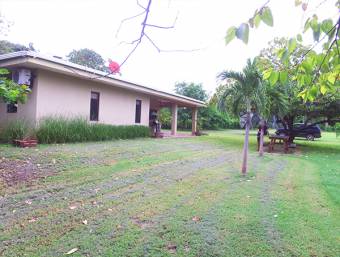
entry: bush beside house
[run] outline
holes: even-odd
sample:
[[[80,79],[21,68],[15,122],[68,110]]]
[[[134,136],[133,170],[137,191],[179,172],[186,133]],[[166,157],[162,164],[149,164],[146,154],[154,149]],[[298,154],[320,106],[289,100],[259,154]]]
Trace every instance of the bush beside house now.
[[[140,137],[146,137],[150,136],[149,128],[145,126],[134,125],[124,126],[123,125],[117,126],[104,124],[90,123],[84,118],[78,117],[74,118],[54,117],[46,117],[40,121],[38,126],[34,128],[24,121],[16,121],[11,123],[1,131],[0,137],[2,142],[12,143],[14,139],[37,138],[39,143],[43,143],[47,144],[54,143],[70,143],[75,142],[98,141],[122,139],[128,139]]]
[[[219,112],[214,106],[207,106],[209,107],[200,108],[198,112],[198,126],[199,130],[208,130],[229,129],[235,129],[240,128],[239,119],[232,118],[226,113]],[[178,115],[178,129],[187,130],[191,129],[192,124],[191,109],[186,109],[180,108]],[[162,128],[167,129],[171,129],[171,111],[167,108],[163,108],[160,112],[160,121],[162,125]]]

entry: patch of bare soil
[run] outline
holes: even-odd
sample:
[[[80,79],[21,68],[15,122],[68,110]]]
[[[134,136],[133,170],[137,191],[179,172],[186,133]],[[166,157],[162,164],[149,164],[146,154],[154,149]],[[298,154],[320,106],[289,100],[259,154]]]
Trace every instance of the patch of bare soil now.
[[[5,158],[1,158],[3,159],[0,159],[0,181],[6,185],[10,186],[26,182],[30,182],[38,178],[40,169],[39,165],[37,165],[28,160],[29,161],[19,160],[14,160]]]

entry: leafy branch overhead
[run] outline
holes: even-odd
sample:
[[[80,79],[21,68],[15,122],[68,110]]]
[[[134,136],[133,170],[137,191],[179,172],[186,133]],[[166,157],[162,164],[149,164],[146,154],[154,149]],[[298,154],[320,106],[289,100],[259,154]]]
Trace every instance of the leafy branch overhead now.
[[[266,4],[259,9],[255,11],[254,15],[248,21],[243,23],[238,27],[233,26],[228,29],[225,39],[226,44],[229,44],[235,37],[241,40],[246,44],[248,43],[249,35],[249,28],[258,28],[262,20],[265,24],[269,26],[273,26],[273,18],[271,10],[268,6],[265,5],[269,2],[269,0]]]
[[[276,62],[261,68],[263,72],[263,79],[266,80],[273,86],[277,84],[284,84],[292,81],[300,90],[299,96],[305,101],[313,101],[319,94],[323,95],[328,92],[333,93],[339,93],[340,87],[339,77],[340,71],[339,28],[340,30],[340,17],[337,13],[337,19],[330,17],[320,21],[316,13],[306,19],[302,33],[295,36],[286,41],[281,48],[276,50]],[[269,26],[273,26],[273,17],[267,1],[262,7],[255,11],[254,15],[246,22],[237,27],[232,27],[228,29],[225,39],[226,44],[230,43],[233,39],[237,38],[241,40],[246,44],[248,43],[250,28],[259,28],[261,21]],[[297,56],[296,57],[296,48],[303,43],[303,34],[309,31],[312,32],[315,43]],[[309,1],[294,0],[296,8],[301,6],[303,13],[309,8]],[[338,14],[340,7],[340,1],[336,1],[335,6]],[[314,8],[317,10],[326,2],[322,1]]]

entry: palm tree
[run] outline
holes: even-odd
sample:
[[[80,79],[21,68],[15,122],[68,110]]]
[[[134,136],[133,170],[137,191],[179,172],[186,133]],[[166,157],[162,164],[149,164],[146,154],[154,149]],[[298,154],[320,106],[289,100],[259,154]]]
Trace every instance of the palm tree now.
[[[249,140],[249,132],[251,124],[251,113],[252,109],[259,109],[263,106],[265,101],[264,92],[261,81],[261,77],[257,69],[255,62],[248,59],[245,67],[242,72],[228,71],[223,71],[218,75],[218,79],[223,81],[227,80],[228,85],[220,98],[219,105],[220,110],[225,108],[226,99],[231,101],[233,107],[232,110],[235,115],[238,115],[240,110],[246,110],[245,137],[243,151],[242,174],[246,174],[247,170],[247,163]]]

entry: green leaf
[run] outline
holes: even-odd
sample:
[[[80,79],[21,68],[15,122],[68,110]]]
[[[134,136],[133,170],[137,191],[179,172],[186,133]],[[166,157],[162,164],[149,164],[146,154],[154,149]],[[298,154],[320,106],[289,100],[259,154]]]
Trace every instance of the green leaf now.
[[[262,10],[261,14],[261,18],[263,22],[267,24],[269,26],[273,26],[273,17],[271,11],[269,7],[264,7]]]
[[[327,77],[328,82],[329,82],[333,85],[335,83],[336,79],[336,74],[334,73],[329,73]]]
[[[333,23],[331,19],[328,19],[324,20],[321,24],[321,29],[325,34],[326,32],[326,34],[330,32],[330,31],[333,27]]]
[[[300,0],[295,0],[295,6],[298,6],[302,4],[302,1]]]
[[[306,100],[307,90],[308,89],[305,89],[299,93],[298,96],[298,97],[302,97],[305,101]]]
[[[289,57],[290,57],[289,53],[287,49],[284,49],[281,59],[282,63],[287,66],[289,65]]]
[[[286,83],[288,80],[288,73],[287,71],[284,71],[280,72],[279,78],[281,83],[283,84],[287,84]]]
[[[310,22],[310,26],[312,29],[314,31],[319,29],[318,26],[319,25],[318,22],[318,17],[315,15],[313,15],[313,17]]]
[[[298,74],[297,77],[297,81],[299,86],[304,86],[305,84],[305,75],[301,74]]]
[[[310,24],[311,22],[310,18],[308,18],[305,23],[303,32],[305,32],[310,28]]]
[[[269,79],[270,75],[271,77],[272,69],[267,69],[269,70],[265,70],[263,73],[263,79],[265,80]]]
[[[314,85],[308,90],[309,95],[308,98],[311,102],[312,101],[316,98],[318,92],[318,88]]]
[[[236,37],[241,40],[246,44],[248,43],[249,35],[249,25],[245,23],[242,23],[239,27],[236,32]]]
[[[1,68],[0,69],[0,75],[5,75],[9,74],[9,71],[7,69]]]
[[[323,94],[324,95],[327,91],[327,86],[325,84],[321,84],[320,86],[320,90],[321,94]]]
[[[279,73],[275,71],[273,71],[270,76],[269,79],[270,85],[273,86],[276,84],[279,78]]]
[[[236,36],[236,32],[237,28],[235,27],[230,27],[227,32],[227,34],[225,38],[225,43],[226,45],[230,43],[235,37]]]
[[[292,53],[296,48],[297,42],[295,38],[291,38],[288,43],[288,49],[289,53]]]
[[[261,16],[257,13],[254,18],[254,24],[256,28],[258,28],[261,21]]]
[[[318,25],[318,29],[314,30],[313,28],[313,37],[314,41],[319,41],[320,35],[320,25]]]
[[[301,34],[298,34],[296,38],[297,38],[297,41],[302,42],[303,40]]]
[[[308,73],[312,73],[313,69],[312,59],[310,58],[308,58],[304,60],[301,64],[301,65],[307,74]]]

